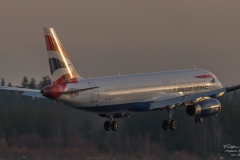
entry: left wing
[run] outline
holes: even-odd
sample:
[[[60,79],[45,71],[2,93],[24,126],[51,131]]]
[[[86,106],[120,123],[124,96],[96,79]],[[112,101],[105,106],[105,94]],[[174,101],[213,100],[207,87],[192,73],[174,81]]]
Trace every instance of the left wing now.
[[[47,98],[43,96],[40,92],[40,90],[34,89],[20,88],[16,87],[12,87],[0,86],[0,90],[7,90],[20,91],[24,93],[21,95],[28,96],[29,96],[33,98]]]
[[[0,90],[10,90],[17,91],[21,91],[24,93],[21,95],[28,96],[29,96],[33,98],[46,98],[46,97],[42,95],[40,90],[34,89],[20,88],[16,87],[12,87],[0,86]],[[100,88],[98,87],[88,87],[90,88],[74,89],[69,90],[61,92],[59,93],[63,94],[69,94],[77,92],[81,92],[93,89]]]
[[[229,92],[234,91],[240,89],[240,85],[236,85],[231,87],[226,87],[226,92]]]
[[[158,109],[164,109],[168,106],[175,105],[179,105],[183,103],[183,102],[192,101],[202,97],[209,97],[216,98],[222,95],[227,92],[229,92],[240,89],[240,85],[235,85],[237,86],[228,87],[214,90],[210,91],[202,92],[194,94],[188,95],[175,94],[165,97],[155,97],[151,99],[145,100],[137,103],[133,105],[130,111],[138,111],[136,112],[143,111],[148,111]]]

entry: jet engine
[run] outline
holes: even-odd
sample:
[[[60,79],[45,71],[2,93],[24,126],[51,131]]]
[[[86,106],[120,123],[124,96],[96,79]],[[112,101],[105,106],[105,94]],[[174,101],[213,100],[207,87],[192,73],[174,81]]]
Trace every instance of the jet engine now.
[[[193,105],[189,105],[186,109],[187,114],[190,116],[206,117],[213,116],[217,114],[221,111],[221,104],[217,99],[211,98],[209,99],[203,100]]]
[[[117,119],[120,118],[131,117],[129,116],[133,113],[115,113],[114,115],[113,113],[113,118]],[[107,118],[110,118],[110,115],[108,114],[99,114],[99,116]]]

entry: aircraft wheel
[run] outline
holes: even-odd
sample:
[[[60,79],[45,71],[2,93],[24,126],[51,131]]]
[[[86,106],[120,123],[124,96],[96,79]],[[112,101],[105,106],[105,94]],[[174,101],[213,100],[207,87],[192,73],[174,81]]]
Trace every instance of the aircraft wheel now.
[[[195,123],[200,123],[198,121],[198,117],[195,117]]]
[[[202,117],[198,117],[198,121],[199,123],[203,123],[204,122],[204,118]]]
[[[110,131],[111,129],[111,125],[110,121],[105,121],[104,126],[105,131]]]
[[[204,118],[202,117],[196,117],[195,120],[196,123],[203,123],[204,122]]]
[[[176,130],[177,128],[177,121],[173,120],[171,120],[170,123],[170,129],[172,130]]]
[[[118,126],[119,126],[117,121],[113,121],[111,125],[111,127],[113,131],[117,131],[118,130]]]
[[[169,125],[167,120],[165,120],[162,122],[162,126],[163,130],[167,131],[169,129]]]

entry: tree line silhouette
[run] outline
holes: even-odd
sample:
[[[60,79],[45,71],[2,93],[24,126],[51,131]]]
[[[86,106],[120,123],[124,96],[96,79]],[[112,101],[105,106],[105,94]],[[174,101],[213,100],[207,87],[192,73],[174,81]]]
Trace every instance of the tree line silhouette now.
[[[236,91],[225,95],[219,98],[222,105],[222,110],[219,115],[206,118],[203,124],[195,124],[194,118],[186,114],[185,107],[179,107],[173,117],[178,123],[178,129],[175,131],[163,131],[161,127],[162,121],[167,118],[167,112],[158,111],[133,114],[130,118],[119,119],[120,127],[117,132],[105,132],[103,128],[103,124],[106,119],[101,117],[97,114],[85,112],[57,103],[47,99],[39,99],[32,101],[30,97],[23,97],[20,92],[0,90],[0,157],[4,157],[20,155],[37,156],[74,157],[82,157],[82,159],[90,156],[95,157],[101,156],[106,158],[114,155],[118,157],[123,157],[131,159],[140,159],[146,157],[153,157],[165,159],[174,159],[174,157],[182,159],[191,157],[193,159],[201,157],[206,159],[210,159],[222,157],[227,157],[231,158],[229,154],[225,152],[223,145],[230,144],[240,147],[240,139],[239,135],[240,129],[239,121],[240,109],[240,92]],[[40,89],[51,84],[51,79],[46,75],[38,84],[34,78],[29,79],[24,77],[19,87],[35,89]],[[6,85],[4,78],[0,79],[2,87]],[[13,86],[10,82],[6,86]]]

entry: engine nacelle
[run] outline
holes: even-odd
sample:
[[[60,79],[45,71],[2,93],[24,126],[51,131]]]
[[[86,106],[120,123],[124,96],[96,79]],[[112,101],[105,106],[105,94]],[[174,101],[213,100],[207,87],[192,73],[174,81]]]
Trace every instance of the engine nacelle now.
[[[123,118],[128,117],[133,113],[115,113],[114,115],[113,113],[113,118],[118,119],[119,118]],[[110,115],[108,114],[99,114],[99,116],[107,118],[110,118]]]
[[[186,109],[186,111],[189,116],[193,116],[206,117],[213,116],[217,114],[221,111],[221,104],[217,99],[211,98],[209,99],[207,99],[199,102],[193,105],[188,106]]]

